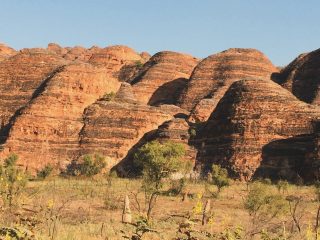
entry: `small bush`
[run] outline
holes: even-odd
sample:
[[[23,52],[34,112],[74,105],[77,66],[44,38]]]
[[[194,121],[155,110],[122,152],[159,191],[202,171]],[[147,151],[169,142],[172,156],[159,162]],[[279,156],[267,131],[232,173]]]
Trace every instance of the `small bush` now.
[[[135,63],[138,68],[141,68],[143,65],[144,64],[140,61],[138,59]]]
[[[230,178],[229,180],[227,169],[221,167],[221,166],[214,164],[212,166],[212,170],[208,180],[210,184],[211,184],[215,185],[218,189],[218,194],[221,192],[222,188],[226,187],[230,185]]]
[[[106,166],[106,162],[104,157],[98,154],[90,155],[92,154],[86,154],[88,155],[84,155],[80,161],[80,163],[78,163],[74,161],[68,166],[67,171],[67,175],[78,176],[86,176],[88,177],[96,175],[100,173]]]
[[[37,177],[40,179],[45,179],[51,175],[53,170],[53,167],[49,164],[47,165],[39,171],[37,173]]]
[[[187,183],[185,178],[183,178],[176,180],[172,180],[170,184],[171,185],[169,190],[167,192],[168,195],[172,196],[176,196],[182,193],[185,189],[187,184],[185,183]]]
[[[27,177],[22,170],[17,167],[16,165],[17,159],[18,161],[18,156],[14,154],[10,154],[4,161],[4,165],[0,166],[0,193],[4,207],[10,207],[15,204],[17,204],[19,197],[24,190],[27,182]]]
[[[103,96],[103,100],[108,101],[113,101],[116,95],[114,92],[109,92],[111,93],[107,93]]]

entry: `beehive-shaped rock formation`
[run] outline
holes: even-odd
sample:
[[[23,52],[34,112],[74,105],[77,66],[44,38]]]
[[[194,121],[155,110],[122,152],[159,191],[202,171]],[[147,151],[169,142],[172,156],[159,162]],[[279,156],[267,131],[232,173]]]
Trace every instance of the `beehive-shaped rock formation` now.
[[[280,72],[275,81],[279,83],[294,94],[298,99],[307,103],[315,104],[320,105],[320,94],[319,90],[320,82],[320,49],[314,51],[307,54],[302,54],[298,57],[290,64]]]
[[[51,78],[47,80],[38,94],[27,106],[22,109],[16,118],[10,130],[8,139],[4,145],[4,153],[13,152],[21,156],[21,164],[28,167],[31,170],[38,169],[49,163],[53,165],[65,166],[69,162],[78,156],[79,144],[79,133],[83,126],[82,120],[82,116],[84,109],[108,92],[116,92],[121,84],[118,81],[107,74],[104,68],[97,67],[84,63],[75,63],[62,68],[54,74]]]
[[[277,140],[284,139],[298,135],[312,133],[312,120],[320,117],[320,111],[318,107],[312,106],[300,101],[288,91],[270,80],[256,79],[239,80],[233,83],[212,114],[199,137],[203,142],[199,151],[198,160],[208,166],[214,163],[220,163],[229,168],[236,176],[252,175],[262,160],[262,151],[263,147],[273,141]]]
[[[257,50],[253,49],[245,49],[234,48],[212,55],[204,59],[197,65],[192,74],[185,90],[180,98],[180,106],[190,111],[198,104],[197,111],[192,113],[194,115],[192,119],[206,121],[216,106],[216,105],[233,82],[242,79],[249,77],[264,78],[270,78],[271,74],[277,70],[264,54]],[[202,99],[214,99],[208,106],[208,102],[201,102]],[[201,116],[197,116],[195,112],[201,112]]]
[[[51,77],[58,68],[68,63],[62,58],[53,53],[39,49],[24,49],[14,56],[4,61],[0,62],[0,139],[0,143],[5,140],[8,130],[8,125],[9,121],[19,109],[25,106],[33,97],[41,86],[41,84]]]
[[[181,92],[185,86],[187,80],[190,76],[194,68],[199,60],[189,55],[167,51],[163,52],[160,52],[151,57],[149,61],[144,65],[139,74],[132,82],[134,92],[140,102],[151,105],[166,104],[175,104]]]

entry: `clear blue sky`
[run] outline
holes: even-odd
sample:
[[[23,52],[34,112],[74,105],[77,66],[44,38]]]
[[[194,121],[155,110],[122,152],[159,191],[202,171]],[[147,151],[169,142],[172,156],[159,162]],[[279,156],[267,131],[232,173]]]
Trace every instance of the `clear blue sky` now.
[[[188,53],[202,58],[214,53],[233,47],[245,47],[256,48],[262,51],[277,65],[285,65],[295,58],[298,54],[320,48],[320,0],[314,0],[111,0],[0,0],[0,41],[18,49],[26,47],[44,47],[50,42],[55,42],[63,46],[81,45],[87,47],[95,45],[102,47],[117,44],[127,45],[139,51],[147,51],[153,54],[162,50],[170,50]]]

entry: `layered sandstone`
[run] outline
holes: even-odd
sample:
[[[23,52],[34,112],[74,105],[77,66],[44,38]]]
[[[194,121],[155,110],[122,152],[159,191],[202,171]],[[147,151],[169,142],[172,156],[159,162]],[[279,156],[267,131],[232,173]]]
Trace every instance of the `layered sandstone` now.
[[[280,72],[279,76],[276,77],[275,81],[279,83],[294,94],[297,98],[304,102],[313,104],[320,105],[320,94],[319,90],[320,82],[320,67],[319,63],[320,59],[320,49],[314,51],[307,54],[302,54]]]
[[[5,61],[0,62],[0,139],[0,143],[5,140],[8,130],[8,124],[10,119],[16,114],[18,110],[26,105],[36,95],[38,90],[42,88],[42,84],[52,77],[56,70],[67,63],[64,59],[51,52],[41,49],[24,49],[14,56],[13,56]]]
[[[125,158],[129,151],[137,145],[145,135],[157,129],[159,125],[173,117],[172,113],[160,108],[151,106],[123,101],[114,100],[110,101],[100,100],[95,103],[85,110],[84,126],[81,132],[80,145],[81,154],[94,153],[100,153],[107,157],[108,161],[108,166],[111,167],[118,163]]]
[[[186,88],[181,96],[179,100],[181,107],[191,111],[195,106],[196,108],[194,113],[193,111],[191,119],[197,119],[202,121],[206,121],[218,103],[232,83],[238,80],[249,77],[262,78],[269,78],[273,72],[277,72],[276,68],[268,59],[264,54],[257,50],[253,49],[248,49],[232,48],[217,54],[212,55],[204,59],[197,65],[192,74]],[[212,101],[205,100],[205,102],[201,102],[202,99],[212,99]],[[196,116],[196,112],[200,112],[200,116]],[[199,102],[200,106],[196,107]]]
[[[141,64],[144,62],[144,58],[140,57],[142,56],[136,52],[132,49],[128,47],[124,46],[116,45],[117,46],[113,46],[107,47],[96,52],[95,52],[89,60],[91,64],[105,67],[108,72],[113,72],[113,76],[118,78],[120,74],[121,69],[125,66],[128,65],[134,65]]]
[[[289,138],[298,135],[312,133],[312,121],[320,116],[320,108],[310,105],[300,101],[288,91],[270,80],[256,79],[248,79],[234,82],[221,100],[212,114],[199,137],[203,141],[200,145],[198,160],[206,166],[216,163],[226,166],[237,176],[252,175],[259,166],[262,159],[261,155],[264,147],[274,141]]]
[[[185,159],[194,163],[195,162],[196,154],[196,149],[189,144],[189,141],[191,137],[190,134],[190,127],[186,120],[183,118],[174,118],[170,120],[165,122],[161,125],[158,128],[154,135],[150,140],[157,140],[161,142],[165,141],[169,141],[183,144],[185,148],[186,152]]]
[[[74,63],[61,68],[50,77],[46,81],[32,101],[21,110],[15,120],[10,130],[8,139],[4,145],[4,153],[14,152],[22,157],[20,163],[27,167],[31,170],[38,169],[49,163],[56,166],[63,167],[78,156],[79,152],[79,134],[83,126],[82,119],[82,115],[85,108],[94,103],[97,99],[102,97],[104,94],[117,91],[120,85],[117,79],[112,78],[103,68],[84,63]]]
[[[151,57],[149,61],[144,65],[139,74],[132,82],[134,92],[140,102],[151,105],[168,104],[175,104],[181,92],[185,88],[186,83],[198,61],[199,60],[189,55],[168,51],[164,51],[158,53]]]
[[[0,43],[0,61],[2,61],[16,54],[17,52],[17,51],[10,47],[4,44]]]

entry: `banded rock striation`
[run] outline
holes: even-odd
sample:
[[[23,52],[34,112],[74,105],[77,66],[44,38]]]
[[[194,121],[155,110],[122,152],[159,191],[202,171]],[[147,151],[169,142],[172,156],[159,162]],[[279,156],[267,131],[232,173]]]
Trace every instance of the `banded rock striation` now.
[[[34,97],[44,81],[55,73],[56,69],[67,64],[67,62],[62,58],[46,50],[40,49],[24,49],[17,54],[4,61],[0,62],[0,139],[0,143],[4,142],[8,133],[10,126],[8,125],[11,118],[13,118],[19,109],[23,107]]]
[[[32,171],[40,168],[49,163],[59,167],[63,167],[78,156],[79,152],[79,134],[83,126],[82,120],[82,116],[84,109],[108,92],[116,92],[121,84],[118,81],[107,74],[104,68],[98,67],[85,63],[73,63],[59,69],[55,74],[46,80],[36,96],[20,111],[13,124],[10,130],[8,139],[4,145],[4,153],[14,152],[22,157],[20,163],[27,167]]]
[[[312,133],[312,121],[320,116],[320,108],[310,105],[300,101],[288,91],[270,80],[256,79],[247,79],[234,82],[221,100],[212,114],[199,137],[203,141],[200,148],[198,156],[198,161],[207,167],[213,163],[218,163],[228,167],[235,175],[242,178],[246,176],[252,176],[254,172],[259,166],[262,159],[262,151],[263,147],[271,142],[278,140],[285,139],[298,135]]]
[[[291,63],[285,68],[281,70],[280,74],[276,76],[275,81],[277,82],[290,91],[299,99],[307,103],[313,104],[320,105],[320,94],[319,90],[320,84],[320,49],[308,53],[300,55]]]
[[[109,168],[119,163],[121,160],[125,159],[128,153],[144,136],[144,135],[154,131],[164,122],[169,120],[176,114],[184,111],[176,107],[154,107],[139,103],[135,101],[129,86],[123,83],[120,89],[114,100],[108,101],[102,99],[93,104],[85,110],[84,126],[81,132],[80,143],[80,149],[81,155],[96,152],[108,157],[108,164]]]
[[[195,68],[188,82],[186,87],[179,100],[180,104],[179,106],[190,111],[194,109],[191,114],[190,121],[206,121],[218,103],[232,83],[238,80],[250,77],[259,78],[267,78],[269,79],[272,73],[277,71],[276,67],[270,62],[264,54],[257,50],[251,49],[232,48],[227,50],[210,56],[202,60]]]
[[[18,53],[17,52],[17,51],[10,47],[4,44],[0,43],[0,62]]]
[[[176,104],[178,98],[192,72],[199,60],[189,55],[168,51],[164,51],[158,53],[151,57],[149,61],[144,64],[137,77],[132,80],[133,90],[138,100],[142,103],[151,105],[168,104]]]

